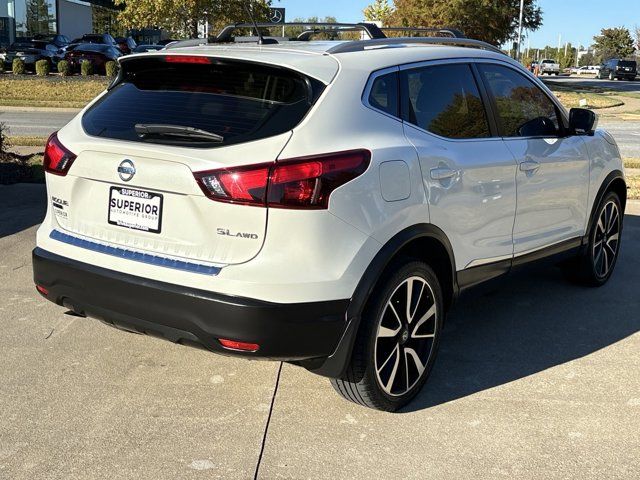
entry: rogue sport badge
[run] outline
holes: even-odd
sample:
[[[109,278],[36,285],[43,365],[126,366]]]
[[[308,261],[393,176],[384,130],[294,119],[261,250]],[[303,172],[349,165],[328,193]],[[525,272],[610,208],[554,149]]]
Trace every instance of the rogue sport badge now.
[[[120,179],[126,182],[132,179],[136,172],[135,166],[131,160],[125,158],[119,165],[117,169]]]

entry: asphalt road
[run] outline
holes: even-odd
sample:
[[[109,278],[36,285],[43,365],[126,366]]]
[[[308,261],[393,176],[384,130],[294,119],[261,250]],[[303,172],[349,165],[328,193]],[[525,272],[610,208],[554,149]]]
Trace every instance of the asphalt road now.
[[[0,107],[0,123],[5,123],[9,130],[9,135],[20,136],[47,136],[64,126],[67,123],[76,115],[76,112],[66,111],[58,112],[53,110],[39,111],[22,111]]]
[[[592,77],[566,76],[541,76],[540,79],[545,82],[552,82],[567,84],[573,86],[589,87],[593,88],[595,87],[607,90],[615,90],[623,92],[640,92],[640,80],[631,81],[625,80],[619,80],[613,81],[596,79]]]
[[[640,158],[640,122],[636,121],[612,121],[608,119],[601,119],[599,125],[602,128],[606,129],[614,136],[623,157],[630,158]]]
[[[30,259],[36,226],[44,213],[45,191],[41,185],[0,186],[0,370],[0,479],[142,479],[253,478],[259,466],[257,478],[324,479],[513,479],[640,479],[640,249],[640,203],[628,208],[621,257],[611,282],[601,289],[587,289],[567,283],[557,268],[545,265],[514,274],[497,288],[478,290],[459,300],[447,322],[439,356],[427,388],[406,411],[396,414],[379,413],[340,400],[326,380],[289,365],[241,360],[223,357],[147,337],[120,332],[93,320],[75,317],[39,297],[32,285]]]

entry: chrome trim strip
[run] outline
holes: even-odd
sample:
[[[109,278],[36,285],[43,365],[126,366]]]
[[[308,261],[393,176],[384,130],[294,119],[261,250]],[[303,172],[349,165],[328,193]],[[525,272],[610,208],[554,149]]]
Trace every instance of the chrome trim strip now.
[[[91,241],[61,232],[57,230],[52,230],[49,237],[54,240],[91,251],[152,265],[206,275],[216,275],[221,271],[220,267],[189,262],[146,253],[138,252],[118,247],[115,247]]]

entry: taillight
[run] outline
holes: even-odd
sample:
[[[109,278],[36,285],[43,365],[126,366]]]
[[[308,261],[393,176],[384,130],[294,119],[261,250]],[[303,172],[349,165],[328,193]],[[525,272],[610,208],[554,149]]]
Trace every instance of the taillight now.
[[[194,174],[199,185],[205,195],[214,200],[244,204],[264,206],[265,202],[270,165],[254,165],[247,167],[243,167],[232,169],[224,169],[199,172]]]
[[[203,56],[176,55],[168,55],[164,57],[166,63],[176,63],[199,64],[210,64],[211,60],[207,57]]]
[[[370,159],[370,152],[366,150],[348,151],[286,160],[271,164],[198,172],[194,175],[202,191],[210,198],[218,201],[279,208],[324,209],[328,207],[329,196],[335,189],[362,174],[367,169]]]
[[[337,188],[362,174],[368,168],[370,157],[370,152],[366,150],[349,151],[283,161],[278,163],[273,167],[270,179],[267,201],[269,207],[288,208],[308,208],[323,209],[327,208],[330,194]]]
[[[57,137],[57,133],[53,133],[49,138],[46,145],[44,154],[43,163],[45,171],[56,175],[63,176],[67,174],[72,164],[76,157],[76,155],[74,154],[61,144]]]

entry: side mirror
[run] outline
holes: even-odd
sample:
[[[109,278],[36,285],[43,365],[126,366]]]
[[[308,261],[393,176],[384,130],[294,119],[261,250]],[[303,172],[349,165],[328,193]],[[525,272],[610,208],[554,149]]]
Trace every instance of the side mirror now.
[[[597,115],[591,110],[580,108],[571,108],[569,116],[569,127],[572,133],[578,135],[593,135],[597,127],[598,119]]]

